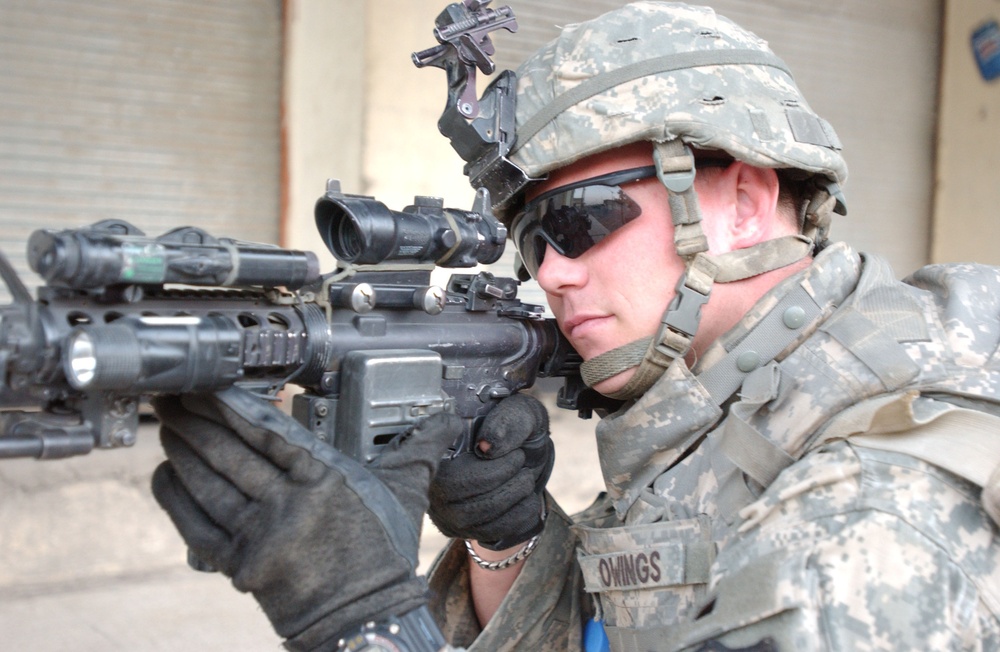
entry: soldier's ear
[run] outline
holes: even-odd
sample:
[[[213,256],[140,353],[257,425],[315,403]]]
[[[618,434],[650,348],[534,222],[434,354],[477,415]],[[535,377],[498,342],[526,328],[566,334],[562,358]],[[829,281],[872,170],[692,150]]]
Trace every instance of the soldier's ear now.
[[[781,218],[778,212],[779,182],[775,169],[767,168],[760,168],[738,161],[736,226],[745,242],[734,248],[744,248],[775,237],[775,229],[779,226],[776,222]]]
[[[707,224],[712,250],[717,253],[746,248],[784,234],[779,232],[782,221],[778,212],[778,201],[779,185],[776,172],[772,169],[755,167],[740,161],[736,162],[714,174],[699,195],[703,215],[708,214]]]

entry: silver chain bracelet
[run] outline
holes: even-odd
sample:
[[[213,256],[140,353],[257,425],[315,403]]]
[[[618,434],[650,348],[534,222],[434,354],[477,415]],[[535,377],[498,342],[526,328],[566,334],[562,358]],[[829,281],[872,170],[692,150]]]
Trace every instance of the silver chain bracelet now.
[[[499,571],[521,561],[529,556],[536,547],[541,534],[533,536],[522,548],[512,555],[504,559],[496,561],[486,561],[476,553],[470,540],[466,539],[464,542],[469,555],[479,567],[489,571]]]

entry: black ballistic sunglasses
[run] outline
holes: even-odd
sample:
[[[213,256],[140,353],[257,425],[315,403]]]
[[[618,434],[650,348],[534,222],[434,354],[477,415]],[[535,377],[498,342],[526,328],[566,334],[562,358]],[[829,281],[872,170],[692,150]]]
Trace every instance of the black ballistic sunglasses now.
[[[616,230],[640,216],[641,208],[620,186],[656,176],[656,166],[650,165],[617,171],[565,185],[546,192],[526,203],[513,219],[512,238],[528,273],[535,279],[548,245],[561,255],[573,259],[577,258]],[[709,158],[696,160],[696,167],[727,167],[731,160]]]

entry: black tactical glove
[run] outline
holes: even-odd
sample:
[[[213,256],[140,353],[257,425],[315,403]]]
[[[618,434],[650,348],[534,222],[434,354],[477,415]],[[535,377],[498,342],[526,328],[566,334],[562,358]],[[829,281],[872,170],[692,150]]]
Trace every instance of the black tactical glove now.
[[[246,391],[233,388],[211,396],[162,397],[154,403],[162,424],[161,439],[168,458],[153,474],[153,492],[195,555],[230,577],[236,589],[253,594],[276,630],[294,650],[312,650],[363,622],[402,615],[425,604],[426,582],[415,575],[421,519],[428,505],[427,488],[440,460],[463,428],[458,416],[443,414],[428,418],[410,436],[398,438],[372,463],[364,467],[315,437],[287,415]]]
[[[499,403],[485,418],[479,430],[473,452],[464,452],[451,459],[443,461],[431,485],[429,515],[441,532],[450,537],[474,539],[487,548],[503,550],[528,540],[542,529],[544,489],[554,463],[554,447],[549,434],[549,419],[545,407],[530,395],[516,394]],[[488,445],[484,452],[479,445],[484,442]]]

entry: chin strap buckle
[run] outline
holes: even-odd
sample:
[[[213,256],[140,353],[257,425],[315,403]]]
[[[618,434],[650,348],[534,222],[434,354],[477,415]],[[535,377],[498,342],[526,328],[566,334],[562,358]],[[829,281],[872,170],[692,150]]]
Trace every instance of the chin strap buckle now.
[[[709,301],[710,291],[702,292],[686,284],[688,275],[684,273],[678,281],[673,300],[664,315],[654,342],[655,349],[662,355],[672,359],[686,355],[700,323],[702,307]]]

